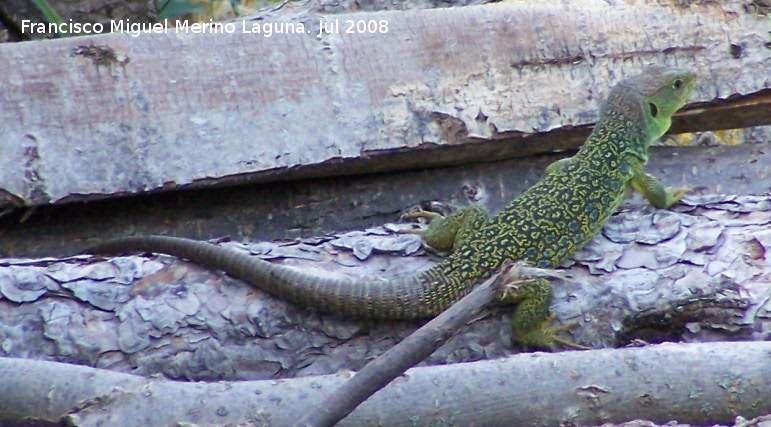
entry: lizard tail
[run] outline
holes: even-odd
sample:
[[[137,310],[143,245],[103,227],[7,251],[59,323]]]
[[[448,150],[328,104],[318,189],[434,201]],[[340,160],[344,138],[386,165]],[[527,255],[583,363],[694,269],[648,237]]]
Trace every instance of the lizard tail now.
[[[88,248],[81,253],[88,254],[116,254],[136,252],[152,252],[166,254],[186,259],[198,264],[221,270],[261,290],[300,305],[324,311],[361,318],[380,319],[418,319],[434,316],[454,301],[439,297],[444,282],[429,272],[398,280],[371,281],[343,278],[327,278],[301,272],[293,268],[271,263],[247,254],[205,242],[166,236],[136,236],[115,239]]]

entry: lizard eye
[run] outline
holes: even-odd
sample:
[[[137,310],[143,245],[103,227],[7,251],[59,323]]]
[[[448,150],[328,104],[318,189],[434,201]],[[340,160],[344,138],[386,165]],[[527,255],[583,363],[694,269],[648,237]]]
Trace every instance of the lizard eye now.
[[[658,109],[656,105],[652,103],[648,103],[651,115],[654,118],[656,118],[658,113]]]
[[[680,90],[683,86],[683,82],[681,79],[677,79],[673,81],[672,88],[676,90]]]

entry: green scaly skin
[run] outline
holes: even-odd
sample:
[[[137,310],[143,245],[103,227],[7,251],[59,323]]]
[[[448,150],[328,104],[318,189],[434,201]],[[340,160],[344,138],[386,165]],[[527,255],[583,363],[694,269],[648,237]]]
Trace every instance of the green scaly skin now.
[[[121,238],[89,248],[87,253],[120,253],[146,251],[169,254],[224,271],[278,297],[303,305],[348,316],[379,319],[416,319],[434,316],[468,293],[474,285],[493,274],[506,261],[525,260],[539,267],[556,267],[595,236],[632,190],[638,191],[656,208],[668,208],[685,194],[686,190],[666,188],[654,177],[644,172],[648,146],[669,128],[672,116],[685,102],[695,85],[696,77],[689,71],[654,67],[615,86],[601,109],[600,118],[591,135],[576,156],[550,164],[545,177],[490,219],[484,207],[473,205],[442,218],[426,213],[415,214],[433,219],[425,235],[426,241],[434,247],[454,250],[445,261],[432,268],[408,279],[375,281],[318,277],[205,242],[162,236],[142,236]],[[524,347],[555,348],[556,344],[571,344],[555,335],[568,327],[549,328],[548,307],[552,296],[551,286],[546,279],[536,279],[510,292],[507,299],[518,303],[512,322],[515,339]]]

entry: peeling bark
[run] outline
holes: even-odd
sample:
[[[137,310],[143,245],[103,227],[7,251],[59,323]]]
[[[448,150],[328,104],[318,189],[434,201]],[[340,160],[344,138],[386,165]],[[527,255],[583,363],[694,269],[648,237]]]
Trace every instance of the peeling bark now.
[[[0,106],[0,188],[31,205],[190,186],[230,183],[239,174],[242,182],[268,181],[446,165],[576,148],[597,116],[598,103],[614,83],[652,63],[674,65],[699,71],[701,79],[692,102],[719,104],[728,97],[747,101],[740,110],[725,107],[719,116],[703,105],[676,129],[680,132],[751,125],[749,118],[769,125],[767,69],[771,68],[769,18],[728,5],[695,5],[687,9],[647,4],[604,6],[591,2],[574,5],[515,3],[422,11],[358,13],[329,18],[312,12],[267,14],[259,20],[236,21],[234,34],[145,34],[140,37],[118,34],[0,45],[0,75],[4,84]],[[303,33],[271,35],[242,33],[243,24],[303,26]],[[388,32],[345,34],[347,21],[387,25]],[[340,32],[319,34],[321,22],[339,22]],[[159,58],[159,45],[171,54]]]
[[[21,260],[3,260],[0,270],[0,355],[68,362],[145,375],[160,373],[168,377],[192,380],[250,380],[334,373],[342,369],[357,370],[414,330],[414,323],[367,323],[320,314],[280,301],[229,277],[167,256],[114,258],[88,258]],[[635,207],[623,209],[587,247],[580,251],[567,271],[570,280],[556,282],[553,310],[560,322],[578,321],[571,333],[574,342],[596,348],[618,346],[636,339],[702,341],[750,339],[768,340],[771,308],[771,239],[771,199],[767,196],[706,196],[688,198],[672,212]],[[349,234],[305,241],[227,245],[316,274],[374,277],[398,277],[428,268],[436,261],[425,255],[416,236],[395,234],[391,231],[408,225],[392,225]],[[485,313],[427,359],[425,365],[493,358],[512,354],[508,311],[505,307]]]
[[[201,240],[229,236],[236,241],[261,241],[318,236],[378,226],[393,220],[408,207],[436,200],[458,205],[480,201],[494,213],[542,177],[545,166],[571,153],[563,153],[500,161],[403,172],[398,174],[382,174],[186,191],[127,198],[115,198],[97,203],[42,206],[31,212],[18,211],[0,218],[0,257],[66,256],[103,240],[131,234],[164,234]],[[647,170],[661,179],[665,186],[693,188],[693,194],[763,194],[771,192],[771,152],[761,144],[725,147],[651,147]]]

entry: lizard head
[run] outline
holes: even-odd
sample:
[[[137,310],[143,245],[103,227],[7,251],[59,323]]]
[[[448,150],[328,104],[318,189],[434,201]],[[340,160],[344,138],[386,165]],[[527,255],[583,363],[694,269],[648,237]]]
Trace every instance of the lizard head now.
[[[626,99],[639,105],[646,124],[646,129],[651,141],[662,136],[671,125],[671,116],[684,105],[696,84],[697,78],[695,73],[687,70],[656,66],[645,69],[640,75],[624,80],[613,90],[623,92],[626,96],[634,99]]]

